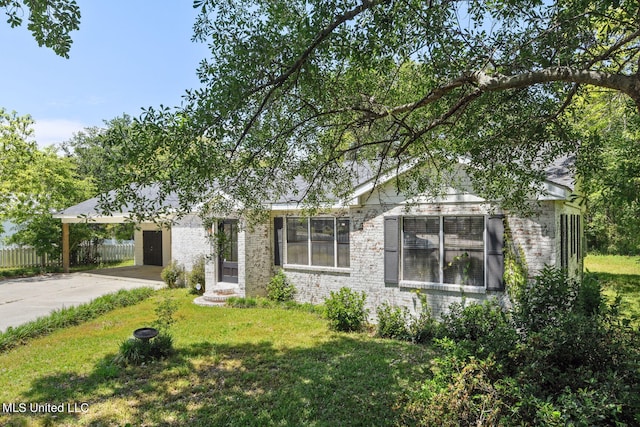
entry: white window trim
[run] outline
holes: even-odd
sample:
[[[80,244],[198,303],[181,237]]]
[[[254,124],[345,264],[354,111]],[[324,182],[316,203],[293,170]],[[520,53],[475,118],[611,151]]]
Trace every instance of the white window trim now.
[[[292,215],[284,217],[283,232],[283,268],[288,269],[293,269],[313,271],[348,272],[352,271],[350,267],[338,267],[338,220],[345,219],[349,221],[349,228],[348,232],[349,242],[349,257],[351,256],[351,218],[344,216],[315,216],[309,217]],[[333,243],[334,249],[333,266],[324,266],[312,265],[312,244],[311,221],[314,219],[326,220],[330,219],[333,220],[333,226],[334,234]],[[294,219],[301,219],[299,218],[307,219],[307,254],[308,264],[288,264],[288,221]],[[349,265],[351,266],[351,261],[349,258]]]
[[[400,217],[400,261],[399,272],[400,278],[399,283],[401,287],[426,289],[446,291],[461,291],[465,293],[486,293],[487,279],[487,226],[486,215],[461,215],[451,214],[449,215],[408,215]],[[444,217],[483,217],[483,274],[484,286],[477,286],[443,283],[444,277]],[[404,279],[404,264],[405,260],[404,253],[404,219],[407,218],[428,218],[439,217],[439,272],[440,282],[427,282]]]

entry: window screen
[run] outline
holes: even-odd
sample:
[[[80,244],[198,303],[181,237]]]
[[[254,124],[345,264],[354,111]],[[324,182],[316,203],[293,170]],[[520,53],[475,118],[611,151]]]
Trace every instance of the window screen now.
[[[444,250],[443,283],[477,286],[484,286],[484,217],[446,217],[443,220]]]
[[[334,221],[333,217],[328,219],[311,219],[311,252],[312,260],[311,264],[317,266],[334,266],[334,237],[335,233],[334,226]]]
[[[404,280],[409,280],[431,282],[440,282],[440,239],[439,235],[440,231],[440,221],[439,217],[425,217],[415,218],[407,217],[403,219],[403,276]]]
[[[349,239],[350,223],[349,219],[339,218],[336,225],[337,229],[337,267],[350,267],[350,241]]]
[[[294,264],[308,265],[308,245],[309,241],[308,230],[308,220],[305,218],[287,218],[287,263]]]
[[[349,218],[301,218],[291,217],[286,219],[286,251],[288,264],[307,265],[345,268],[350,266],[350,243],[349,239],[350,223]]]

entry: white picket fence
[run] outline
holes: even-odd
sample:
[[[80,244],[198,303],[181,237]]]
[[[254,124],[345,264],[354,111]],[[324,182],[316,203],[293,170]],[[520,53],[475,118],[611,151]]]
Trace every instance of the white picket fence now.
[[[45,254],[44,259],[36,254],[35,249],[28,247],[18,247],[16,248],[0,248],[0,268],[16,268],[29,267],[50,266],[56,266],[61,265],[61,259],[50,259]],[[101,245],[98,250],[100,262],[110,262],[121,261],[134,258],[134,243],[124,243],[122,244],[117,244]]]

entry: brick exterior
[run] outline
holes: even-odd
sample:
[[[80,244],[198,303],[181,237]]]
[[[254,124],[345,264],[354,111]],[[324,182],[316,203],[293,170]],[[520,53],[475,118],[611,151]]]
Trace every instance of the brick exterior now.
[[[281,267],[297,289],[296,300],[320,305],[331,293],[345,286],[357,291],[364,291],[367,296],[367,304],[371,314],[375,316],[375,308],[384,302],[406,307],[415,314],[421,309],[415,290],[426,295],[429,306],[434,315],[439,316],[454,302],[479,302],[496,297],[502,304],[509,305],[508,299],[505,292],[491,292],[482,287],[402,282],[393,286],[384,282],[384,218],[388,216],[407,216],[490,215],[496,213],[491,207],[476,198],[461,195],[431,203],[422,202],[409,204],[399,203],[397,198],[392,199],[377,195],[353,208],[327,212],[321,216],[350,217],[350,268],[317,267],[288,265],[284,254],[284,266],[274,266],[274,254],[275,248],[273,222],[274,217],[297,216],[302,214],[298,211],[273,211],[268,224],[261,224],[249,230],[244,223],[239,234],[239,285],[241,295],[250,296],[263,295],[270,276]],[[560,252],[559,227],[561,214],[581,214],[581,208],[564,201],[548,200],[541,201],[535,215],[528,218],[506,215],[506,222],[515,245],[523,250],[531,278],[547,265],[560,267]],[[207,266],[207,284],[215,283],[215,266]],[[569,262],[570,272],[582,266],[577,258]]]
[[[241,294],[249,296],[266,296],[266,286],[271,276],[272,252],[269,237],[269,226],[266,224],[261,224],[250,227],[243,220],[238,237],[239,266],[239,285]]]
[[[401,281],[399,285],[392,286],[384,283],[384,257],[383,226],[385,216],[432,215],[486,215],[494,213],[485,203],[441,203],[437,204],[417,204],[409,206],[389,205],[369,205],[351,209],[347,214],[351,220],[350,245],[350,269],[339,269],[293,266],[284,264],[284,272],[298,290],[297,300],[301,302],[322,303],[330,294],[344,286],[367,293],[367,304],[373,315],[377,306],[384,302],[406,307],[414,313],[421,309],[415,290],[426,295],[429,306],[433,314],[439,317],[453,302],[480,302],[490,298],[496,298],[503,304],[508,305],[508,300],[505,292],[494,292],[468,286],[419,284]],[[547,201],[541,203],[536,215],[529,218],[521,218],[507,215],[506,219],[515,244],[522,248],[531,276],[535,275],[546,265],[559,266],[559,244],[556,238],[556,230],[561,212],[580,212],[573,207],[566,207],[563,202]],[[272,216],[286,216],[287,212],[274,212]],[[343,210],[337,216],[346,215]]]
[[[187,272],[191,271],[193,264],[199,256],[210,256],[211,250],[207,231],[204,226],[202,220],[196,215],[188,215],[177,222],[172,228],[171,252],[173,256],[173,260],[184,267]]]

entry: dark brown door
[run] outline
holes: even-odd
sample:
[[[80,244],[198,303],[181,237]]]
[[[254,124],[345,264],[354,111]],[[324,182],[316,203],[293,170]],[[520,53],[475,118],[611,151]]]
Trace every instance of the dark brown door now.
[[[219,281],[223,282],[238,283],[238,221],[227,219],[218,224],[218,238],[220,243],[219,254]]]
[[[143,231],[143,265],[152,265],[161,266],[163,265],[162,242],[162,231]]]

